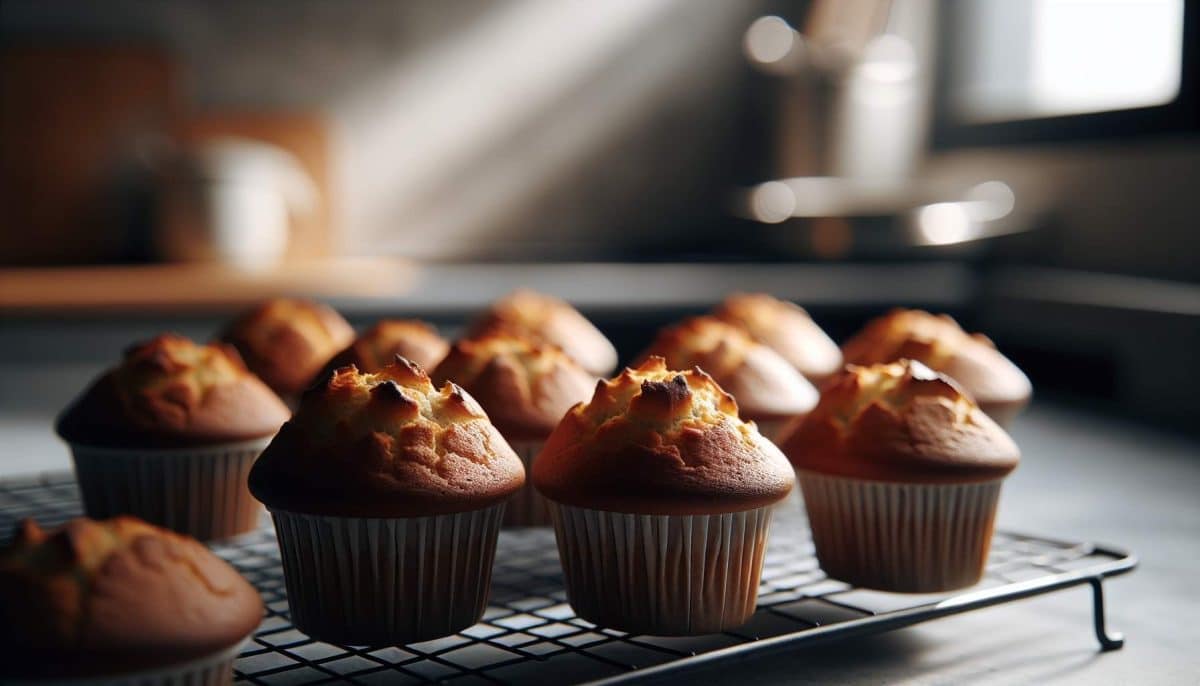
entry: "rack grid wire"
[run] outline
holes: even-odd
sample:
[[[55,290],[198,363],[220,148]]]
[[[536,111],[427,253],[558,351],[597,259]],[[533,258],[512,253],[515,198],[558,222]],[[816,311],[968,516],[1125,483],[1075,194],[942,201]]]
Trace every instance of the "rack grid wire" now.
[[[886,593],[858,588],[826,577],[817,564],[802,506],[794,497],[775,511],[763,572],[757,611],[749,622],[733,631],[694,637],[659,637],[630,634],[596,626],[575,616],[566,600],[553,532],[543,528],[502,530],[497,550],[490,604],[482,620],[459,634],[419,644],[373,649],[328,644],[312,640],[291,626],[278,546],[267,518],[260,530],[211,547],[259,589],[266,607],[263,622],[235,663],[235,681],[256,684],[317,684],[322,683],[395,684],[443,681],[457,685],[481,683],[620,683],[668,676],[714,662],[884,631],[1073,586],[1090,584],[1093,590],[1094,630],[1102,650],[1119,649],[1123,638],[1105,629],[1102,580],[1134,569],[1137,559],[1125,551],[1090,543],[1070,542],[1007,532],[996,532],[983,582],[963,592],[923,595]],[[5,542],[19,519],[32,516],[52,527],[82,513],[76,483],[68,472],[0,482],[0,541]]]

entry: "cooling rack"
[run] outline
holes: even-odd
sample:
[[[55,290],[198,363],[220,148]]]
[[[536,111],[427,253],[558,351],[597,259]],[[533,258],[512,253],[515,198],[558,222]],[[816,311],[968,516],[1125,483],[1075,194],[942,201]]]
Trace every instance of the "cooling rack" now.
[[[291,626],[278,548],[266,518],[261,530],[212,547],[214,551],[237,568],[261,592],[266,608],[263,623],[235,664],[235,681],[256,684],[315,684],[319,683],[396,684],[441,681],[453,684],[498,683],[624,683],[665,677],[715,662],[885,631],[1078,585],[1091,585],[1095,634],[1103,651],[1121,648],[1124,638],[1105,629],[1103,579],[1133,570],[1137,560],[1128,552],[1100,545],[1005,532],[996,532],[983,582],[964,592],[928,595],[889,594],[858,588],[827,578],[817,566],[802,507],[795,498],[777,509],[760,586],[759,609],[749,623],[733,631],[696,637],[651,637],[598,627],[576,617],[566,603],[553,532],[543,529],[503,531],[498,546],[491,602],[481,622],[456,635],[422,643],[374,650],[316,642]],[[47,474],[34,478],[0,482],[0,538],[9,536],[16,521],[30,515],[50,527],[81,513],[76,485],[71,474]]]

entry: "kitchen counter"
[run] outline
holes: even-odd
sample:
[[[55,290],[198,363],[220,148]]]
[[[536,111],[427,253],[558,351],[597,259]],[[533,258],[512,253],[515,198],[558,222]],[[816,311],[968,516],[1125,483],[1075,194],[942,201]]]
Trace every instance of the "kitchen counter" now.
[[[1200,674],[1200,624],[1193,619],[1200,610],[1200,588],[1195,579],[1200,556],[1200,442],[1040,401],[1016,422],[1013,433],[1026,454],[1022,465],[1006,484],[999,518],[1001,527],[1064,538],[1105,542],[1132,549],[1142,560],[1136,572],[1106,582],[1109,628],[1127,634],[1127,645],[1120,651],[1100,654],[1091,627],[1091,600],[1086,586],[873,637],[727,665],[677,679],[681,683],[744,684],[749,676],[756,683],[1066,683],[1071,684],[1194,683]],[[10,409],[0,416],[0,475],[70,468],[67,451],[51,432],[49,412],[16,413]]]

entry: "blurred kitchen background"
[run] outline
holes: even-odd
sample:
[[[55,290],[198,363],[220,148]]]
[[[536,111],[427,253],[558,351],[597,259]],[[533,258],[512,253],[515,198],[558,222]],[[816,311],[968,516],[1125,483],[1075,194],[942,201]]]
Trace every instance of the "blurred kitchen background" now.
[[[945,311],[990,337],[1032,376],[1038,399],[1196,432],[1200,375],[1200,107],[1196,92],[1199,6],[1177,0],[606,0],[406,1],[5,0],[0,12],[0,423],[58,410],[131,340],[168,328],[205,339],[236,310],[271,295],[296,294],[330,301],[360,326],[386,314],[425,316],[452,335],[468,314],[517,285],[569,298],[614,338],[626,359],[640,350],[659,324],[709,307],[732,290],[766,291],[802,304],[838,340],[895,304]]]

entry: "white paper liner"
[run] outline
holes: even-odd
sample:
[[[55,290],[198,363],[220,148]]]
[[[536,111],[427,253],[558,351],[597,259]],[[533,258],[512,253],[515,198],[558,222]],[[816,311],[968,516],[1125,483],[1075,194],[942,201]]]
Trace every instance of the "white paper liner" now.
[[[982,575],[990,545],[1002,479],[970,484],[923,484],[879,482],[831,476],[797,470],[820,567],[832,577],[863,587],[894,591],[927,593],[962,588],[977,583]]]
[[[248,640],[248,638],[233,646],[212,655],[179,665],[115,675],[50,681],[40,680],[14,681],[6,683],[29,685],[53,683],[62,686],[224,686],[233,683],[233,664]]]
[[[486,608],[496,544],[504,504],[480,510],[455,514],[406,518],[366,518],[311,515],[271,510],[280,545],[291,618],[296,627],[312,637],[329,642],[352,645],[389,646],[429,640],[452,634],[477,623]]]
[[[99,519],[124,514],[134,515],[151,523],[204,540],[224,538],[255,529],[262,506],[248,493],[247,478],[252,464],[270,441],[269,437],[231,444],[164,450],[126,450],[70,444],[78,482],[87,515]]]
[[[549,503],[556,532],[568,600],[579,616],[604,627],[655,635],[692,635],[726,630],[745,623],[754,612],[772,506],[742,512],[710,515],[641,515],[616,513]]]
[[[513,494],[507,502],[504,520],[504,527],[547,526],[552,524],[546,499],[534,487],[532,481],[532,471],[533,461],[540,452],[544,444],[544,440],[536,441],[511,441],[510,445],[522,461],[525,469],[526,479],[522,488]]]

